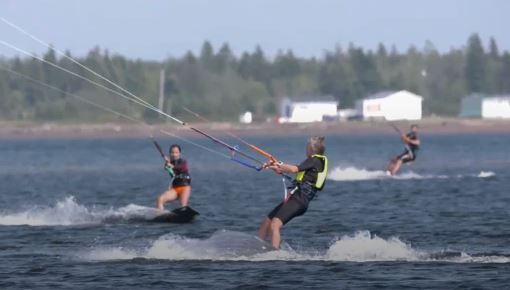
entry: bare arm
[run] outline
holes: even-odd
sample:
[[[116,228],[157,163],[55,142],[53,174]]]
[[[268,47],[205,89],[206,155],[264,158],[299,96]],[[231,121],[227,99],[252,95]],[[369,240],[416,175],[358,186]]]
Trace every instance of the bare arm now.
[[[166,158],[165,157],[165,161],[164,165],[165,167],[174,168],[174,167],[173,163],[172,165],[170,159]]]
[[[420,145],[420,141],[419,139],[413,140],[409,138],[405,135],[401,135],[401,138],[403,142],[407,144],[418,145],[418,146]]]
[[[413,140],[409,139],[409,143],[413,144],[414,145],[420,145],[420,140],[419,139]]]
[[[264,169],[265,168],[271,169],[277,172],[293,173],[297,173],[298,171],[298,167],[295,165],[287,164],[279,162],[280,163],[267,163],[264,165]]]

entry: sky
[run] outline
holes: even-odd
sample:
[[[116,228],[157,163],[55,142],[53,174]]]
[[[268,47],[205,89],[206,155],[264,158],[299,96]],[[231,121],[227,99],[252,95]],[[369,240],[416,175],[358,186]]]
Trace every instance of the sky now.
[[[0,16],[12,22],[60,50],[70,50],[74,56],[84,56],[92,47],[99,46],[128,57],[150,60],[161,60],[171,57],[180,57],[189,50],[199,52],[204,41],[208,39],[216,50],[226,41],[236,54],[253,50],[259,44],[268,55],[273,56],[283,50],[292,49],[295,55],[303,57],[321,57],[325,51],[334,50],[336,46],[347,47],[351,43],[366,49],[375,49],[379,43],[394,47],[403,52],[412,45],[422,49],[428,39],[440,51],[445,52],[452,48],[462,48],[472,33],[478,33],[486,45],[491,37],[495,38],[501,50],[510,50],[510,18],[507,14],[510,9],[510,0],[429,0],[425,1],[399,0],[230,0],[72,0],[0,0]],[[48,50],[0,21],[0,41],[4,41],[31,52],[41,54]],[[18,54],[10,48],[0,45],[0,56],[9,57]]]

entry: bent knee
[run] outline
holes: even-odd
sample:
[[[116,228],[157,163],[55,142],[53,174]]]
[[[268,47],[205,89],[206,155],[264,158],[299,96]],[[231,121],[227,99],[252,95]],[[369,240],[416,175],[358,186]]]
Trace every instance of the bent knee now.
[[[272,231],[276,231],[281,229],[282,225],[282,223],[279,219],[273,218],[270,223],[270,228]]]
[[[170,193],[169,191],[165,191],[164,193],[160,195],[157,199],[159,201],[166,201],[164,200],[168,199],[169,193]]]

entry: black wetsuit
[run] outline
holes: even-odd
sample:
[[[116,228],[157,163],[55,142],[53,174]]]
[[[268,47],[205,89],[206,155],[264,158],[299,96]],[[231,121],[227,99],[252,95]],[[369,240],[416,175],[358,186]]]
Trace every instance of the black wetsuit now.
[[[407,163],[415,160],[416,158],[416,154],[419,149],[419,146],[414,144],[409,143],[405,145],[405,151],[396,158],[401,159],[403,163]],[[418,135],[414,132],[410,132],[406,134],[406,138],[407,137],[412,140],[418,140]]]
[[[172,187],[187,186],[191,185],[191,179],[189,173],[188,165],[186,160],[185,160],[181,158],[176,160],[172,160],[171,163],[173,166],[173,171],[175,175],[173,180],[172,183]]]
[[[304,214],[308,207],[309,202],[315,197],[317,190],[314,185],[317,179],[318,173],[323,171],[324,167],[324,163],[320,158],[314,157],[309,157],[298,166],[298,171],[305,171],[303,179],[300,183],[295,180],[287,190],[291,194],[287,201],[283,201],[278,205],[268,214],[268,218],[271,219],[275,217],[279,218],[283,224],[285,224],[295,217]]]

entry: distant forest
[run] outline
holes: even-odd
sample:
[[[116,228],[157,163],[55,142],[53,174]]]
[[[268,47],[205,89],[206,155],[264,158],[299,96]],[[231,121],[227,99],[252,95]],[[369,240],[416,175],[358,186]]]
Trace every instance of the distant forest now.
[[[495,39],[491,38],[486,47],[477,34],[472,34],[465,46],[440,54],[429,41],[423,48],[411,47],[404,53],[380,44],[376,50],[367,50],[351,45],[347,47],[338,47],[319,58],[304,58],[295,56],[292,50],[283,51],[272,57],[267,56],[261,47],[256,47],[254,51],[235,55],[227,43],[216,49],[208,41],[204,42],[199,55],[189,52],[181,58],[171,58],[162,62],[129,59],[96,47],[84,57],[78,57],[77,60],[154,105],[158,104],[160,70],[165,69],[165,110],[171,114],[190,119],[182,109],[183,105],[214,120],[235,120],[242,111],[252,111],[259,119],[276,114],[279,102],[284,96],[317,96],[330,95],[338,99],[342,108],[353,107],[356,100],[380,91],[405,89],[424,96],[424,115],[454,116],[458,114],[461,97],[471,93],[501,94],[510,92],[510,52],[499,50]],[[156,114],[104,90],[32,58],[0,58],[0,120],[39,120],[84,121],[97,122],[118,120],[115,116],[80,102],[64,93],[51,90],[1,69],[5,67],[63,90],[86,98],[124,113],[150,121],[158,120]],[[42,57],[67,69],[83,75],[107,86],[112,87],[49,49]]]

